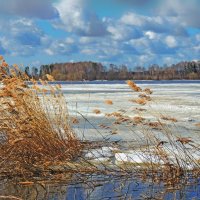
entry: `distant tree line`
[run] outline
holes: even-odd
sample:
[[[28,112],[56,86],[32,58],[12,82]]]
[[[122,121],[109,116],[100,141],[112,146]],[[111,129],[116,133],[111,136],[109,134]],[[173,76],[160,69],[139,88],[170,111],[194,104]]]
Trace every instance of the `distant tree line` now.
[[[91,62],[62,63],[58,63],[46,65],[42,65],[39,69],[35,67],[30,68],[28,67],[25,68],[25,71],[28,75],[37,79],[41,78],[44,79],[46,78],[46,74],[52,75],[56,80],[63,81],[70,80],[68,81],[83,80],[126,80],[130,79],[139,80],[162,80],[185,79],[200,79],[200,61],[192,61],[190,62],[181,62],[177,64],[174,64],[170,66],[165,66],[167,65],[161,67],[155,64],[150,66],[147,68],[140,66],[138,66],[133,69],[124,65],[116,66],[118,65],[111,64],[107,67],[102,65],[101,63]]]

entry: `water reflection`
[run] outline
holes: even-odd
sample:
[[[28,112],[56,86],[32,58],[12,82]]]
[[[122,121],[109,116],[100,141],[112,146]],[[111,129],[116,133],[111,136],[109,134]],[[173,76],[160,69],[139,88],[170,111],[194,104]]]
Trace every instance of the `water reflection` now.
[[[89,199],[89,200],[126,199],[138,199],[136,200],[145,199],[154,200],[164,199],[168,200],[172,199],[185,200],[191,199],[195,200],[200,199],[200,188],[199,181],[195,184],[182,184],[171,186],[166,186],[162,183],[156,184],[149,180],[142,181],[135,177],[131,177],[113,176],[92,175],[86,176],[76,177],[75,180],[67,181],[62,183],[48,182],[40,182],[36,184],[24,186],[17,184],[6,182],[2,182],[0,189],[0,195],[12,195],[22,199],[33,200],[37,199],[38,200],[84,200]]]

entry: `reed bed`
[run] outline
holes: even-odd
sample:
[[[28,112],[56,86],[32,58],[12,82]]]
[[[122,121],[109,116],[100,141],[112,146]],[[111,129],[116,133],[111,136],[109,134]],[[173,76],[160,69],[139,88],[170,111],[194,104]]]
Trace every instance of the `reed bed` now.
[[[19,70],[18,66],[9,67],[1,56],[0,71],[0,78],[2,82],[2,85],[0,89],[0,114],[1,112],[0,121],[0,176],[10,177],[17,176],[21,177],[34,176],[41,176],[45,175],[45,168],[53,163],[65,162],[76,158],[80,153],[82,146],[70,126],[69,117],[65,100],[59,90],[58,86],[54,87],[48,84],[48,81],[40,81],[40,83],[32,79]],[[47,79],[51,79],[53,78],[47,75]],[[39,89],[42,85],[44,89]],[[50,96],[46,94],[50,92]],[[30,85],[26,82],[29,81]]]
[[[127,84],[133,92],[139,95],[133,99],[128,100],[135,104],[142,106],[135,109],[136,116],[131,118],[128,114],[132,110],[131,106],[127,111],[125,108],[117,108],[117,111],[110,113],[105,113],[105,117],[106,125],[102,124],[99,127],[106,129],[110,129],[110,134],[115,135],[119,133],[121,127],[123,127],[123,131],[132,131],[135,136],[134,146],[132,143],[128,145],[128,141],[126,142],[131,153],[121,150],[120,151],[120,143],[117,144],[117,149],[114,154],[119,162],[115,162],[115,168],[122,172],[127,173],[127,177],[132,173],[138,172],[137,173],[143,181],[151,177],[152,181],[158,183],[163,183],[169,188],[178,184],[187,184],[191,179],[196,180],[199,178],[200,172],[200,156],[196,156],[200,154],[200,144],[189,137],[182,137],[175,132],[176,125],[174,124],[178,122],[176,118],[164,115],[157,115],[160,116],[153,121],[147,119],[143,116],[143,112],[148,112],[148,105],[153,99],[152,95],[153,91],[149,88],[142,89],[133,82],[129,80]],[[136,126],[142,130],[140,133],[137,133],[131,128]],[[116,147],[116,144],[110,143],[111,151]],[[104,165],[106,170],[110,170],[108,165]],[[107,124],[110,119],[111,125]],[[104,157],[103,152],[101,157]],[[114,106],[114,101],[112,101]],[[196,124],[197,128],[198,124]]]

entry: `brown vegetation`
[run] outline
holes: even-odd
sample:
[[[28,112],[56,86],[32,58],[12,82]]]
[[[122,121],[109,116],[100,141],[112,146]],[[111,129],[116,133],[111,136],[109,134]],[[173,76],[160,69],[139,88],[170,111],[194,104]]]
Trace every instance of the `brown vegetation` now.
[[[161,119],[168,121],[177,122],[179,121],[175,118],[166,116],[162,116]]]
[[[105,100],[105,104],[109,105],[113,105],[113,101],[111,100]]]
[[[149,88],[147,88],[143,90],[144,93],[145,91],[145,93],[150,95],[151,94],[154,92]]]
[[[146,119],[140,116],[135,116],[133,119],[134,123],[139,124],[141,123]]]
[[[46,163],[62,162],[76,158],[79,154],[81,149],[81,145],[77,139],[69,124],[69,118],[65,100],[57,89],[51,86],[48,91],[52,93],[50,97],[46,96],[44,91],[40,89],[36,82],[32,82],[32,88],[25,83],[28,77],[16,68],[10,68],[4,64],[6,61],[2,61],[0,65],[0,74],[3,85],[0,89],[0,101],[1,105],[0,110],[1,114],[0,121],[0,155],[1,159],[0,164],[0,176],[11,174],[15,176],[40,175],[44,173],[43,169]],[[47,83],[41,81],[43,87],[48,87]],[[48,75],[49,80],[53,78]]]
[[[94,108],[93,113],[97,114],[101,114],[101,111],[99,109],[95,109]]]
[[[147,102],[147,100],[143,98],[138,98],[136,99],[130,100],[131,102],[136,103],[141,105],[145,105]]]
[[[136,85],[133,81],[129,80],[128,79],[127,83],[130,88],[136,92],[140,92],[143,90],[141,88]]]
[[[196,123],[198,124],[195,124],[195,126],[200,127],[200,123]]]

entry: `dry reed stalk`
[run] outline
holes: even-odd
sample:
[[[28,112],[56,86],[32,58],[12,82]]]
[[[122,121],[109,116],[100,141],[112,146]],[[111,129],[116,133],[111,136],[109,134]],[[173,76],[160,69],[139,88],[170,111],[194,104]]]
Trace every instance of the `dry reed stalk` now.
[[[113,101],[111,100],[105,100],[104,103],[108,105],[113,105]]]
[[[94,113],[98,115],[99,114],[101,114],[101,111],[98,109],[94,109],[93,112]]]
[[[200,123],[196,123],[198,124],[195,124],[195,126],[200,127]]]
[[[22,199],[14,196],[8,195],[10,196],[0,196],[0,199],[5,200],[22,200]]]
[[[114,117],[119,118],[123,116],[120,112],[115,112],[111,113],[108,113],[107,112],[106,117]]]
[[[134,81],[128,80],[127,83],[130,88],[134,91],[136,92],[140,92],[143,90],[138,86],[133,82]]]
[[[141,105],[145,105],[147,103],[146,99],[142,98],[140,98],[136,99],[130,100],[131,102],[136,103]]]
[[[135,116],[133,119],[134,123],[139,124],[141,124],[145,119],[144,118],[139,116]]]
[[[27,75],[15,69],[15,77],[13,72],[11,76],[10,74],[11,69],[7,66],[3,65],[4,61],[0,65],[0,70],[3,86],[0,90],[0,101],[1,105],[0,110],[1,114],[0,127],[0,134],[3,136],[4,140],[0,142],[0,155],[1,159],[0,164],[0,174],[12,174],[17,176],[24,175],[43,174],[42,169],[38,166],[42,166],[47,162],[53,163],[59,161],[71,160],[78,156],[81,149],[81,145],[70,126],[68,113],[65,100],[57,89],[55,89],[50,98],[41,91],[35,80],[32,82],[33,87],[28,86],[25,81],[29,79]],[[14,167],[16,171],[12,171]],[[46,85],[43,81],[42,83]]]
[[[140,94],[139,97],[147,101],[151,101],[152,100],[151,97],[144,94]]]
[[[141,136],[138,136],[138,141],[146,141],[146,147],[142,147],[143,151],[140,156],[145,158],[149,161],[150,165],[146,166],[148,171],[152,174],[152,178],[159,179],[168,185],[178,183],[183,179],[187,179],[187,175],[188,163],[193,163],[194,169],[192,172],[195,178],[196,171],[199,171],[199,161],[192,157],[191,152],[185,146],[186,144],[191,146],[193,151],[199,151],[199,145],[194,143],[190,138],[175,137],[173,131],[166,126],[162,123],[158,120],[157,122],[139,123],[142,127],[143,132]],[[140,94],[139,97],[141,98],[134,100],[130,100],[130,101],[141,105],[145,105],[148,101],[152,100],[150,95],[154,92],[151,89],[147,88],[142,91],[147,94]],[[153,130],[155,129],[162,130],[161,135],[167,140],[159,140]],[[129,87],[130,87],[135,91],[137,91],[137,87],[135,83],[128,82]],[[163,120],[167,120],[173,122],[177,122],[177,119],[169,117],[162,117]],[[158,165],[153,164],[152,159],[154,160],[155,155],[159,156],[158,157]],[[165,144],[169,145],[169,149],[164,149],[162,148]],[[141,108],[136,108],[137,111],[145,111]],[[146,152],[152,156],[146,157]],[[174,158],[173,162],[170,160],[172,155]],[[171,149],[170,155],[168,150]],[[156,144],[153,148],[152,144]],[[162,174],[162,178],[158,177]],[[147,127],[143,126],[147,124]],[[164,161],[164,167],[162,166]],[[152,148],[154,150],[152,153]]]
[[[77,118],[73,117],[70,119],[70,122],[73,124],[79,124],[79,120]]]
[[[162,128],[164,124],[160,122],[150,122],[145,125],[147,125],[152,128],[155,129],[162,129]]]
[[[177,122],[179,121],[175,118],[166,116],[162,116],[161,119],[168,121]]]
[[[147,88],[142,91],[149,95],[153,93],[153,91],[149,88]]]

